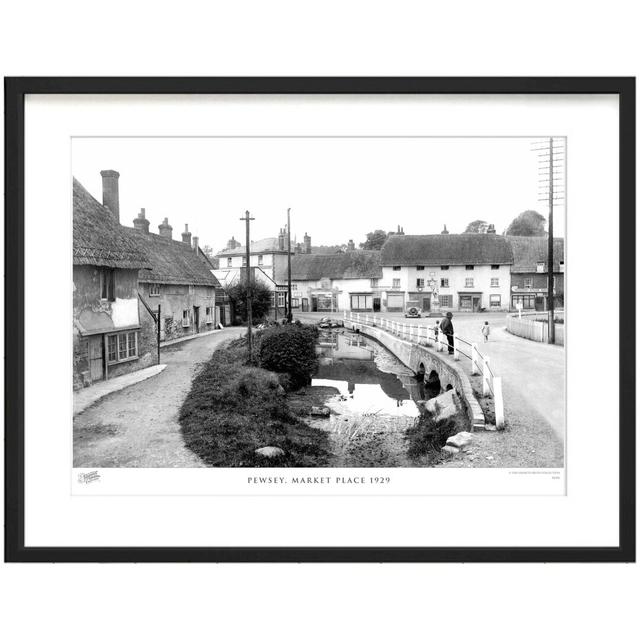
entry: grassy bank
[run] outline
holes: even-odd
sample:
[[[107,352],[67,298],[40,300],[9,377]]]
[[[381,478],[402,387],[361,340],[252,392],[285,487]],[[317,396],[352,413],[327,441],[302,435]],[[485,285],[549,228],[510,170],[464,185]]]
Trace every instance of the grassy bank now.
[[[325,432],[309,427],[287,407],[286,395],[275,373],[244,364],[247,359],[246,340],[242,339],[233,342],[226,348],[216,351],[193,381],[191,389],[180,411],[179,420],[186,445],[209,466],[232,467],[257,467],[261,466],[300,467],[326,466],[328,454],[328,438]],[[255,454],[255,450],[265,446],[279,447],[286,453],[278,458],[264,458]]]

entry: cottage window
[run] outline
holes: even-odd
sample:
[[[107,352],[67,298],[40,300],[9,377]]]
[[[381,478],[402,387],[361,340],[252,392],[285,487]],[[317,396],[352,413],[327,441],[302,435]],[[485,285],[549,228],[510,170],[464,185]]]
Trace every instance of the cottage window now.
[[[277,306],[280,307],[284,307],[285,305],[285,292],[278,292],[277,297]]]
[[[452,307],[453,303],[453,296],[451,295],[440,295],[439,298],[440,306],[443,307]]]
[[[149,295],[152,296],[160,296],[160,284],[156,283],[150,283],[149,288]]]
[[[232,267],[232,259],[233,258],[229,257],[227,259],[227,267]]]
[[[533,282],[533,278],[531,277],[525,277],[523,283],[524,288],[532,288]]]
[[[395,288],[400,288],[401,284],[400,285],[401,280],[398,278],[394,278],[393,280],[392,287]]]
[[[537,266],[536,264],[538,274],[539,273],[541,273],[545,271],[545,266],[544,262],[537,262]]]
[[[263,264],[263,255],[259,255],[258,258],[258,266],[262,266]]]
[[[377,278],[373,278],[371,279],[370,280],[370,285],[373,289],[373,287],[378,287],[379,285],[379,279]]]
[[[292,301],[292,308],[299,308],[300,304],[300,299],[296,298],[293,298]]]
[[[185,327],[189,327],[190,325],[190,312],[188,309],[184,309],[186,310],[183,310],[182,322],[182,326]]]
[[[423,266],[418,266],[415,268],[419,271],[422,271],[426,268]]]
[[[468,271],[470,270],[474,270],[474,265],[465,265],[465,269]]]
[[[474,279],[472,278],[465,278],[465,288],[473,288],[474,284]]]
[[[205,313],[206,317],[206,324],[210,324],[213,323],[213,307],[209,306],[210,307],[206,307]]]
[[[444,265],[439,268],[444,271],[449,270],[449,266],[448,265]]]
[[[416,281],[416,287],[419,288],[424,288],[425,284],[425,282],[424,278],[418,278]]]
[[[111,301],[115,301],[115,270],[104,268],[100,270],[100,281],[101,299]]]
[[[500,265],[493,264],[492,266],[491,264],[491,269],[494,270],[499,270],[500,266]]]
[[[499,278],[491,278],[491,287],[499,287]]]
[[[242,266],[245,267],[247,266],[247,260],[246,256],[243,256],[242,259]]]
[[[448,288],[449,286],[449,279],[447,278],[441,278],[440,280],[440,284],[441,288]]]
[[[107,336],[107,360],[109,364],[113,364],[134,359],[138,357],[138,336],[137,331],[131,331],[115,334],[111,334]]]
[[[297,290],[297,284],[293,284],[292,282],[291,286],[292,290]]]
[[[393,266],[393,271],[399,271],[401,270],[401,266]]]
[[[500,308],[501,306],[501,295],[497,294],[493,294],[491,295],[490,296],[490,308]]]

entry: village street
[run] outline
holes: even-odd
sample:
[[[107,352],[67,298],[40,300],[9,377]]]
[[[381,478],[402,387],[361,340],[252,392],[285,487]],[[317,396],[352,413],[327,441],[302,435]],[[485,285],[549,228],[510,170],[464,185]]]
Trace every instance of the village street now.
[[[187,449],[184,443],[177,418],[179,410],[190,388],[192,380],[200,364],[208,360],[215,349],[225,342],[243,333],[245,328],[226,328],[217,333],[165,347],[161,350],[161,361],[168,366],[159,374],[107,396],[74,418],[74,467],[200,467],[205,466],[198,456]]]
[[[505,328],[506,313],[454,313],[453,322],[456,333],[469,342],[476,342],[480,353],[489,357],[491,368],[495,375],[502,377],[506,421],[513,426],[534,420],[538,423],[542,422],[556,435],[560,442],[564,442],[564,427],[565,351],[563,347],[534,342],[508,333]],[[374,316],[414,325],[433,326],[437,318],[405,319],[402,313],[381,313]],[[317,313],[296,313],[296,317],[305,322],[316,322],[325,314]],[[489,322],[491,329],[490,341],[484,344],[481,329],[485,321]],[[342,319],[343,313],[327,313],[327,317]],[[465,358],[461,356],[461,364],[468,365]],[[463,349],[468,351],[468,346],[462,345]]]

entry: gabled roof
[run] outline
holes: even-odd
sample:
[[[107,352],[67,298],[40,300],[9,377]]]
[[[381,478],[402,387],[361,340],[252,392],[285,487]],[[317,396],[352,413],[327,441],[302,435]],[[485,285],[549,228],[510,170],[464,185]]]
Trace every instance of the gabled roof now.
[[[544,236],[505,236],[512,250],[514,261],[511,271],[515,273],[522,273],[537,272],[537,263],[542,262],[544,263],[543,273],[547,273],[548,247],[548,237]],[[554,238],[554,248],[553,252],[554,266],[554,272],[560,272],[560,262],[564,260],[564,238]]]
[[[168,284],[196,285],[220,287],[219,282],[211,272],[212,266],[200,252],[196,253],[190,244],[184,242],[163,237],[157,234],[144,232],[128,227],[123,227],[128,236],[140,247],[151,266],[151,271],[141,271],[139,275],[139,282],[156,282]]]
[[[277,237],[273,238],[265,238],[251,243],[250,250],[250,254],[269,253],[274,253],[281,252],[286,254],[286,249],[279,249],[279,242]],[[241,245],[233,249],[226,249],[218,253],[217,256],[242,256],[246,255],[246,245]]]
[[[131,269],[144,269],[151,267],[144,253],[136,242],[131,239],[109,210],[92,197],[79,181],[73,178],[73,265],[91,265],[114,268]]]
[[[435,235],[391,235],[381,248],[381,266],[393,266],[491,264],[511,264],[513,260],[510,246],[503,236],[494,234],[439,234]]]
[[[291,259],[292,275],[292,280],[315,281],[323,278],[340,279],[375,278],[382,278],[382,272],[380,264],[380,252],[374,251],[357,250],[338,254],[301,254],[293,255]]]

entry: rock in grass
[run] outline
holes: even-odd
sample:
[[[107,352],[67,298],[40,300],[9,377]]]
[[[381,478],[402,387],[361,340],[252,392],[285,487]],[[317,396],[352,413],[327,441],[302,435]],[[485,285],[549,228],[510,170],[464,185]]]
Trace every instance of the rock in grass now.
[[[331,414],[329,408],[325,407],[312,406],[311,411],[311,415],[314,416],[327,417]]]
[[[473,437],[471,433],[463,431],[448,438],[446,442],[447,445],[450,445],[460,449],[464,449],[470,445],[473,441]]]
[[[451,456],[456,454],[459,453],[459,449],[453,446],[451,446],[447,445],[447,446],[442,447],[441,451],[446,455],[447,455]]]
[[[275,458],[284,455],[284,451],[281,448],[273,446],[265,446],[255,450],[256,455],[268,458]]]
[[[460,411],[456,399],[457,398],[455,390],[450,390],[439,395],[424,403],[424,409],[437,419],[447,419],[456,416]]]

